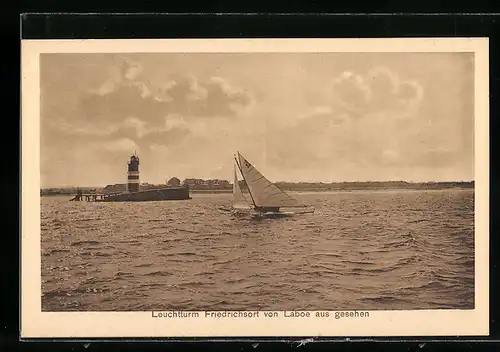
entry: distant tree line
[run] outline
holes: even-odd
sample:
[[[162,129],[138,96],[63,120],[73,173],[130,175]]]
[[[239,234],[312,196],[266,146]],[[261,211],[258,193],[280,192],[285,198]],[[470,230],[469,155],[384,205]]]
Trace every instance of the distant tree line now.
[[[313,191],[344,190],[384,189],[437,189],[460,188],[474,188],[474,181],[435,182],[418,182],[396,181],[367,181],[365,182],[335,182],[329,183],[317,182],[301,182],[297,183],[291,182],[276,182],[275,185],[284,190],[293,191],[304,191],[308,190]],[[239,181],[239,185],[242,190],[248,189],[246,182],[242,180]]]
[[[276,185],[285,190],[291,190],[295,191],[304,190],[353,190],[376,189],[420,189],[424,190],[429,189],[467,188],[474,188],[474,181],[437,182],[417,182],[395,181],[368,181],[366,182],[350,182],[316,183],[302,182],[298,183],[282,182],[277,182]]]

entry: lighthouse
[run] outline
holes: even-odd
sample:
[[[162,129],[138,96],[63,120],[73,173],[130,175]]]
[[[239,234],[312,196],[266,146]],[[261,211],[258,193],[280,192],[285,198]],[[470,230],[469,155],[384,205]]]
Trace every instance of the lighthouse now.
[[[135,152],[131,157],[129,162],[128,163],[128,168],[127,187],[127,191],[131,193],[134,192],[138,192],[140,183],[139,176],[139,159],[136,155]]]

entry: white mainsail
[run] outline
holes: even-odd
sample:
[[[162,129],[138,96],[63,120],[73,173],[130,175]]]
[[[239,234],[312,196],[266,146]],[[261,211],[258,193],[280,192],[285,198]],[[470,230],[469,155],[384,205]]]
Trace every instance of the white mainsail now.
[[[244,196],[242,191],[240,187],[237,175],[236,165],[234,166],[233,187],[233,197],[232,204],[233,208],[242,208],[246,209],[250,208],[249,204]]]
[[[248,188],[253,201],[256,207],[305,207],[301,204],[295,199],[279,188],[266,178],[249,162],[238,152],[238,165]]]

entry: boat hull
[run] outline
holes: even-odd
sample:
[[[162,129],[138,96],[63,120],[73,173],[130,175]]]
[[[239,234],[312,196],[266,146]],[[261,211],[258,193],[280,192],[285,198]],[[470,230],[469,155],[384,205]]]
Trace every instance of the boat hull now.
[[[296,215],[296,213],[290,212],[281,212],[277,211],[279,212],[263,212],[255,213],[253,216],[257,218],[275,218],[290,217],[294,215]]]
[[[314,207],[307,208],[298,210],[272,211],[265,211],[257,210],[251,207],[245,208],[238,208],[226,206],[221,206],[217,208],[220,213],[242,216],[249,215],[255,218],[272,218],[289,217],[302,214],[314,213],[315,209]]]
[[[116,194],[117,195],[108,195],[103,199],[95,200],[98,202],[131,202],[154,201],[179,200],[184,200],[191,199],[188,187],[169,187],[168,188],[148,190],[141,191],[137,192]]]
[[[308,214],[314,213],[315,209],[311,207],[312,208],[300,210],[285,210],[261,212],[256,212],[255,215],[257,217],[266,217],[270,218],[285,217],[290,217],[295,215]]]

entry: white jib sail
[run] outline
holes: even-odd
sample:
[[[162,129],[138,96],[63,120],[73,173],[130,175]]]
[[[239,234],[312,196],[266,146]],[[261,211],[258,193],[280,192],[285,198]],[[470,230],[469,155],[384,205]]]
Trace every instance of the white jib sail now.
[[[239,182],[237,176],[236,166],[234,166],[233,187],[233,197],[232,204],[233,208],[244,209],[249,209],[250,207],[243,194],[241,189],[239,185]]]
[[[238,154],[239,164],[243,176],[246,182],[255,205],[259,207],[304,207],[304,205],[300,204],[297,199],[292,197],[276,186],[262,175],[258,170],[239,153]]]

